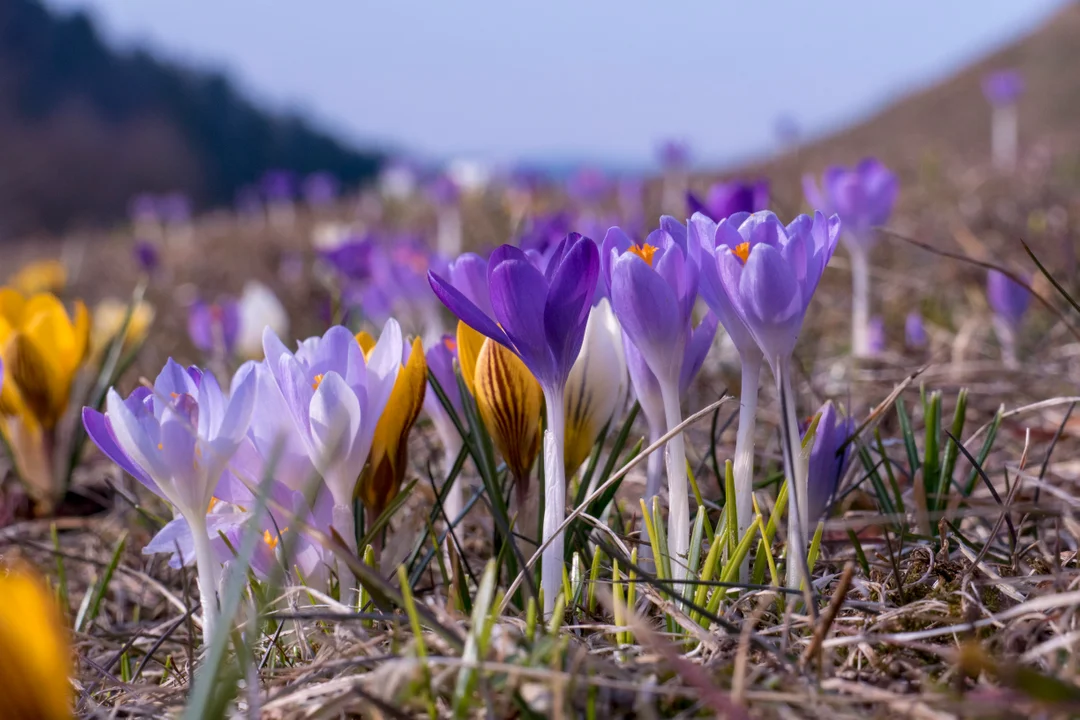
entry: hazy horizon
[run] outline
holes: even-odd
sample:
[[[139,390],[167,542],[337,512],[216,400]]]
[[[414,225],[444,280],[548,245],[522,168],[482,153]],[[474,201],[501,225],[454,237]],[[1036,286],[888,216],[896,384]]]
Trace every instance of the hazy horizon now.
[[[585,4],[556,0],[543,6],[509,6],[490,0],[472,0],[454,5],[330,0],[314,4],[261,5],[255,0],[166,2],[162,0],[47,0],[51,8],[89,10],[108,41],[118,48],[145,47],[166,60],[224,71],[257,103],[298,112],[354,144],[386,146],[425,158],[474,157],[562,164],[587,161],[622,167],[653,166],[657,142],[670,136],[688,141],[698,165],[722,165],[764,153],[775,147],[774,126],[780,115],[794,116],[805,136],[817,136],[865,117],[900,95],[944,77],[1025,32],[1063,4],[1063,0],[960,2],[945,5],[919,0],[893,7],[838,0],[825,7],[728,7],[699,0],[685,3],[678,13],[650,4],[598,0]]]

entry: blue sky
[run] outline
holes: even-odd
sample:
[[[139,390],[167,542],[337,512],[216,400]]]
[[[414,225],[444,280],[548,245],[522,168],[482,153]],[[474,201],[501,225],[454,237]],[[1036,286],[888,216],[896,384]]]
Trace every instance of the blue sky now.
[[[148,45],[170,59],[226,71],[254,98],[273,107],[298,109],[355,142],[391,144],[428,158],[468,154],[499,160],[518,158],[551,161],[583,158],[629,166],[652,163],[658,139],[672,136],[687,139],[699,164],[717,164],[770,150],[777,116],[790,113],[810,135],[838,127],[1026,32],[1064,0],[825,0],[542,0],[47,0],[55,8],[89,8],[114,46]]]

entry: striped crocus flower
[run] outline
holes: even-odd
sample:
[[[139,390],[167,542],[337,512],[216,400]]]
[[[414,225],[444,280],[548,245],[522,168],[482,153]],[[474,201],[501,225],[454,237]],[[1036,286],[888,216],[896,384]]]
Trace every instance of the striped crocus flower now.
[[[551,613],[562,582],[564,546],[563,534],[555,532],[565,518],[565,482],[564,459],[565,428],[564,401],[566,383],[582,344],[599,268],[596,245],[592,240],[573,233],[565,238],[550,256],[545,272],[541,272],[519,248],[504,244],[491,254],[487,275],[492,315],[487,314],[449,281],[434,272],[428,274],[431,285],[439,299],[466,324],[512,351],[534,375],[542,388],[547,410],[544,459],[545,491],[544,540],[550,542],[544,551],[541,574],[546,615]]]

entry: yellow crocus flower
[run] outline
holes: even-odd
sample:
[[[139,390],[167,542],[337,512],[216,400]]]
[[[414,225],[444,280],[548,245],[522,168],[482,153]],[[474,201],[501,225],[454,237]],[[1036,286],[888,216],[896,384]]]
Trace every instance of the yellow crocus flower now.
[[[481,419],[518,484],[519,496],[527,491],[529,474],[540,448],[540,420],[543,396],[539,383],[525,365],[513,352],[494,341],[483,336],[459,321],[458,332],[458,356],[464,380],[474,394]]]
[[[10,286],[22,293],[29,295],[40,293],[57,292],[65,287],[67,280],[67,270],[60,261],[53,259],[30,262],[22,267],[9,281]]]
[[[59,489],[53,473],[52,460],[56,427],[68,408],[73,380],[86,361],[89,344],[90,316],[84,304],[77,301],[73,317],[69,316],[60,300],[49,293],[26,297],[12,288],[0,288],[0,354],[4,367],[3,387],[0,391],[0,429],[12,450],[19,476],[38,502],[50,503]]]
[[[108,298],[95,305],[93,312],[91,342],[91,357],[97,358],[121,330],[131,303],[112,298]],[[155,317],[155,311],[152,305],[144,301],[139,301],[134,307],[123,341],[125,349],[131,348],[144,340]]]
[[[72,690],[69,679],[72,671],[71,649],[60,611],[45,584],[31,569],[21,565],[8,569],[0,568],[0,698],[0,716],[13,720],[66,720],[72,717]]]
[[[427,385],[427,367],[421,339],[417,338],[413,342],[406,361],[399,372],[387,404],[376,426],[367,462],[357,485],[357,491],[371,523],[377,519],[400,491],[407,465],[407,446],[408,436],[421,410]],[[367,358],[377,343],[369,333],[361,332],[356,337]]]

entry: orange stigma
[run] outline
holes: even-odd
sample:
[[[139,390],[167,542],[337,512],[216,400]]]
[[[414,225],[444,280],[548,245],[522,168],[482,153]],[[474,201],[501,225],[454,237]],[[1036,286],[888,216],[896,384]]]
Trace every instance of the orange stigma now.
[[[732,251],[744,264],[746,263],[750,252],[750,242],[744,242],[735,247]]]
[[[456,353],[457,349],[457,341],[453,338],[448,337],[443,340],[444,345],[449,352]]]
[[[320,373],[315,376],[312,385],[312,390],[317,390],[324,378],[324,374]]]
[[[212,497],[209,503],[207,510],[208,515],[212,511],[215,506],[219,501],[216,497]]]
[[[289,528],[285,526],[278,535],[274,535],[268,530],[264,531],[263,540],[266,545],[272,550],[276,550],[280,540],[280,535],[284,534]]]
[[[653,262],[653,258],[658,248],[646,243],[639,245],[634,245],[629,248],[629,252],[636,255],[642,259],[651,267]]]

